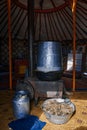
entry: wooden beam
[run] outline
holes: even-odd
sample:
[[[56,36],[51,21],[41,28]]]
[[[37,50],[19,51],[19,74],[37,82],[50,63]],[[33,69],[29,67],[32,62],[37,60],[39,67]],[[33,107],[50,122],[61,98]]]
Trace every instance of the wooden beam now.
[[[40,9],[34,9],[34,12],[39,13],[48,13],[57,12],[59,10],[63,9],[70,4],[68,3],[70,2],[65,2],[65,3],[59,6],[54,8],[54,7],[50,9],[42,9],[44,10]],[[26,10],[27,10],[27,6],[20,2],[21,1],[16,0],[12,0],[16,5]]]
[[[55,6],[56,8],[54,1],[52,0],[50,0],[54,8]]]
[[[73,91],[75,91],[76,82],[75,78],[76,78],[75,66],[75,62],[76,48],[76,8],[77,0],[73,0],[72,7],[73,21]]]
[[[8,36],[9,42],[8,40],[9,44],[9,72],[10,72],[9,76],[9,80],[10,90],[12,90],[12,48],[11,35],[11,0],[8,0],[7,3],[8,7],[7,5],[8,9]]]

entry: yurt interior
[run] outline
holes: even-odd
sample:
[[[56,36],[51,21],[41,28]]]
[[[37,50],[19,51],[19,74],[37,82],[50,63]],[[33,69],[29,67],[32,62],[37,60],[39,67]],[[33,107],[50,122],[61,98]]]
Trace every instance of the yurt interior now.
[[[87,130],[87,0],[0,0],[0,130]]]

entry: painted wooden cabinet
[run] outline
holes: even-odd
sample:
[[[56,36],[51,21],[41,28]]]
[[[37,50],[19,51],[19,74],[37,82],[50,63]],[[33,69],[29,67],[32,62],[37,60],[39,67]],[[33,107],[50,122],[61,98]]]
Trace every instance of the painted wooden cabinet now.
[[[24,77],[25,75],[26,70],[28,66],[28,60],[26,59],[16,59],[14,65],[14,67],[15,77],[20,78]]]

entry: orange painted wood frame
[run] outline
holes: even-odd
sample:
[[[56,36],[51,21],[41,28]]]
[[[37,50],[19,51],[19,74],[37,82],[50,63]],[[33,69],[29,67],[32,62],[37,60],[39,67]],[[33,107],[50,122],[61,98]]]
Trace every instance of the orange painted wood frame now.
[[[8,46],[9,50],[9,74],[10,72],[9,76],[9,80],[10,90],[12,90],[12,48],[11,35],[11,0],[9,0],[7,1],[8,13],[8,37],[9,41],[8,39],[9,48]]]
[[[73,91],[75,91],[76,82],[75,78],[76,78],[75,65],[75,61],[76,47],[76,8],[77,0],[73,0],[72,6],[73,20]]]

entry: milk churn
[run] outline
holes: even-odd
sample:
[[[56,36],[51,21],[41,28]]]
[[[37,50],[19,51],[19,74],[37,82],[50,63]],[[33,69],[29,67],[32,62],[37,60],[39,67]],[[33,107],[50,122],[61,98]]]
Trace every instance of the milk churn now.
[[[30,101],[27,91],[26,91],[20,90],[22,91],[17,91],[14,95],[12,103],[13,105],[13,112],[16,119],[24,118],[25,117],[29,114],[30,108]]]

